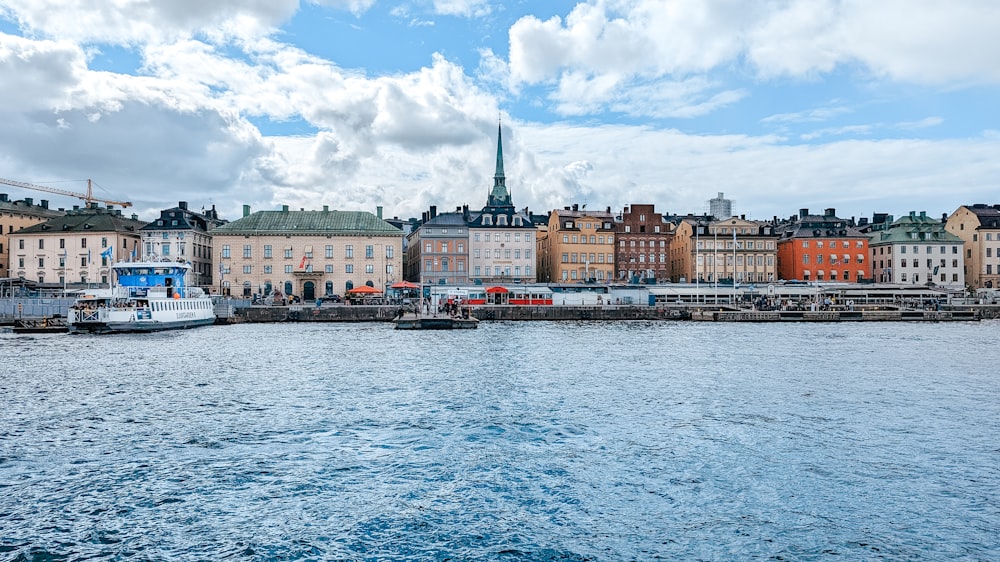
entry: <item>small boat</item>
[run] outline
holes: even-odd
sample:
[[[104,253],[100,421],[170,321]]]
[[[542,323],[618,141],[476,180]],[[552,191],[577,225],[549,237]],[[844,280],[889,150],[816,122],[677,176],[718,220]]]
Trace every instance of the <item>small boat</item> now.
[[[213,324],[215,320],[212,300],[201,288],[186,286],[185,279],[190,267],[188,263],[147,261],[149,262],[120,262],[111,266],[118,282],[108,289],[94,289],[79,297],[70,308],[67,320],[67,325],[71,333],[147,332],[194,327]]]
[[[464,329],[477,329],[480,320],[470,316],[428,315],[421,316],[413,313],[406,313],[394,319],[395,329],[400,330],[441,330]]]

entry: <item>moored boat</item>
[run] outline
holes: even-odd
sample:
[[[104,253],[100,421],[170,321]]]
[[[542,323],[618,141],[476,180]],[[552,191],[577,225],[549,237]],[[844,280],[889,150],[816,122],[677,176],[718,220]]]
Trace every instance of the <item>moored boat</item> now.
[[[80,333],[146,332],[186,328],[214,324],[215,318],[211,298],[200,288],[186,286],[185,279],[191,265],[178,262],[119,262],[112,266],[117,282],[107,289],[93,289],[78,298],[70,308],[67,323],[70,333]]]

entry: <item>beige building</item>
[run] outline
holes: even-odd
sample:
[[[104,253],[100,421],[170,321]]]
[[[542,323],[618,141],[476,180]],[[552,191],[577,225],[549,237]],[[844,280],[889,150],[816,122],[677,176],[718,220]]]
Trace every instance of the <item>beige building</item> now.
[[[124,217],[120,210],[98,207],[94,204],[89,208],[75,208],[64,215],[20,230],[12,234],[10,256],[12,275],[51,284],[109,284],[113,282],[110,266],[115,261],[130,253],[139,244],[140,230],[146,223],[138,220],[137,216]]]
[[[300,296],[304,301],[335,294],[342,295],[350,289],[369,284],[383,292],[386,286],[402,279],[402,248],[403,232],[371,213],[359,211],[290,211],[286,205],[281,211],[261,211],[251,214],[248,206],[244,206],[244,217],[212,230],[215,269],[219,273],[215,284],[221,293],[244,297],[270,294],[275,291]]]
[[[737,283],[766,283],[776,281],[776,236],[770,223],[735,217],[719,220],[707,220],[695,217],[681,221],[674,233],[671,256],[675,281],[683,277],[686,281],[694,283],[698,282],[733,281]]]
[[[965,281],[972,290],[984,288],[1000,289],[1000,205],[973,204],[961,206],[946,219],[945,229],[963,241],[963,250]]]
[[[614,218],[609,209],[605,211],[588,211],[575,204],[560,210],[555,210],[550,213],[548,231],[544,238],[546,247],[543,253],[543,260],[548,266],[547,278],[549,282],[558,283],[609,282],[614,280],[615,231]]]
[[[47,200],[41,200],[39,205],[35,205],[33,198],[26,198],[22,200],[11,201],[6,193],[0,193],[0,278],[13,277],[10,273],[10,238],[13,233],[21,229],[64,215],[66,212],[49,209]]]

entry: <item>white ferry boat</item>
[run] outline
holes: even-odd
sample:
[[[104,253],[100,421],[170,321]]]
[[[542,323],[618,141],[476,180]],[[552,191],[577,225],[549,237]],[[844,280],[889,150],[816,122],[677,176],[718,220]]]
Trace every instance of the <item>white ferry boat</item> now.
[[[67,325],[71,333],[145,332],[184,328],[213,324],[215,320],[212,301],[199,287],[186,287],[185,278],[190,266],[184,263],[165,262],[119,262],[112,266],[117,282],[107,289],[93,289],[77,299],[68,312]]]

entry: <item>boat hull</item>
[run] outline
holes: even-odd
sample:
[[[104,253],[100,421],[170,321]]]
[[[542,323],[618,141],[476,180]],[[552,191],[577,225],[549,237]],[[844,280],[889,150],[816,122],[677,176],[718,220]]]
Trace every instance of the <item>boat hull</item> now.
[[[87,322],[71,324],[68,331],[75,334],[86,333],[96,334],[119,333],[141,333],[192,328],[214,324],[215,317],[190,320],[162,321],[153,320],[114,322]]]

